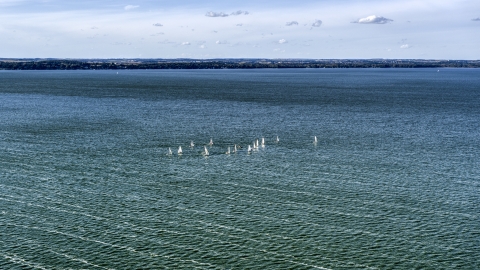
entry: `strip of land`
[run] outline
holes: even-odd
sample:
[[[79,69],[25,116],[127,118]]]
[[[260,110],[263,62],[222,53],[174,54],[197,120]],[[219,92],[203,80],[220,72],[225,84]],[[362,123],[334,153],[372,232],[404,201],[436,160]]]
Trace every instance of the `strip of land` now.
[[[49,58],[43,59],[39,58],[25,59],[0,58],[0,70],[110,70],[133,69],[245,69],[268,68],[480,68],[480,60],[435,60],[413,59],[55,59]]]

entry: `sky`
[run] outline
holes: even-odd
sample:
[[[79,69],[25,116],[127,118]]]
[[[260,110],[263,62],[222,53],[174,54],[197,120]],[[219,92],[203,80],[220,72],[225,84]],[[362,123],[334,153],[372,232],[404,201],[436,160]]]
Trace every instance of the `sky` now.
[[[299,1],[283,0],[232,0],[178,1],[166,0],[107,0],[101,1],[85,0],[81,1],[65,0],[0,0],[0,58],[194,58],[201,59],[224,58],[288,58],[311,59],[366,59],[375,58],[398,59],[455,59],[480,60],[480,0],[373,0],[369,1],[351,0],[303,0]]]

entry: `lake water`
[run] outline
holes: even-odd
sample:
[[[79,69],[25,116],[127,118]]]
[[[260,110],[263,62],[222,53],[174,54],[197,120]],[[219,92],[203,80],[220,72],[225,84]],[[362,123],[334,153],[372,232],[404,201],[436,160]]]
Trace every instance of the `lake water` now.
[[[480,70],[467,69],[302,69],[268,70],[176,70],[154,71],[79,71],[0,71],[0,269],[385,269],[480,269]],[[265,146],[248,153],[246,147],[265,137]],[[236,144],[243,147],[236,153],[224,154]],[[211,138],[210,156],[201,155]],[[183,147],[183,155],[177,155],[178,146]],[[166,155],[170,147],[174,155]]]

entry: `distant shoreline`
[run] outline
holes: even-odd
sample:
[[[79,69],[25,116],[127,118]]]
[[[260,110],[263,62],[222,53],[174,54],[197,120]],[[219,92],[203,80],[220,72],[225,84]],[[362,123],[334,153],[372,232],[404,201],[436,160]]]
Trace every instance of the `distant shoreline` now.
[[[480,68],[480,60],[435,60],[413,59],[63,59],[41,58],[0,58],[0,70],[123,70],[127,69],[131,70],[138,69],[250,69],[273,68]]]

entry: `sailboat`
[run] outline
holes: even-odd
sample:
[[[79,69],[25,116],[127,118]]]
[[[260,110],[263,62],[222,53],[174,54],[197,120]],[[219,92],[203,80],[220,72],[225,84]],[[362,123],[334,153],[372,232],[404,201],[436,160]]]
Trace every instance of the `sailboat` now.
[[[167,155],[172,155],[172,151],[170,147],[168,149]]]
[[[209,144],[209,146],[212,146],[213,145],[213,141],[211,137]]]
[[[262,136],[261,145],[263,147],[265,147],[265,140]]]
[[[314,143],[315,145],[318,141],[316,136],[314,136]]]
[[[248,145],[248,147],[247,152],[250,153],[251,153],[252,149],[250,145]]]
[[[276,137],[276,143],[280,142],[279,141],[279,137],[277,135]]]
[[[230,147],[228,147],[228,149],[226,153],[228,156],[231,152],[230,151]]]
[[[237,151],[237,145],[235,143],[233,152],[236,153]]]
[[[192,140],[190,143],[190,147],[193,148],[194,146],[194,142]]]
[[[182,155],[183,151],[182,152],[182,148],[183,147],[179,146],[178,153],[178,155]]]
[[[204,146],[204,152],[202,153],[204,156],[208,156],[209,154],[208,150],[206,146]]]

